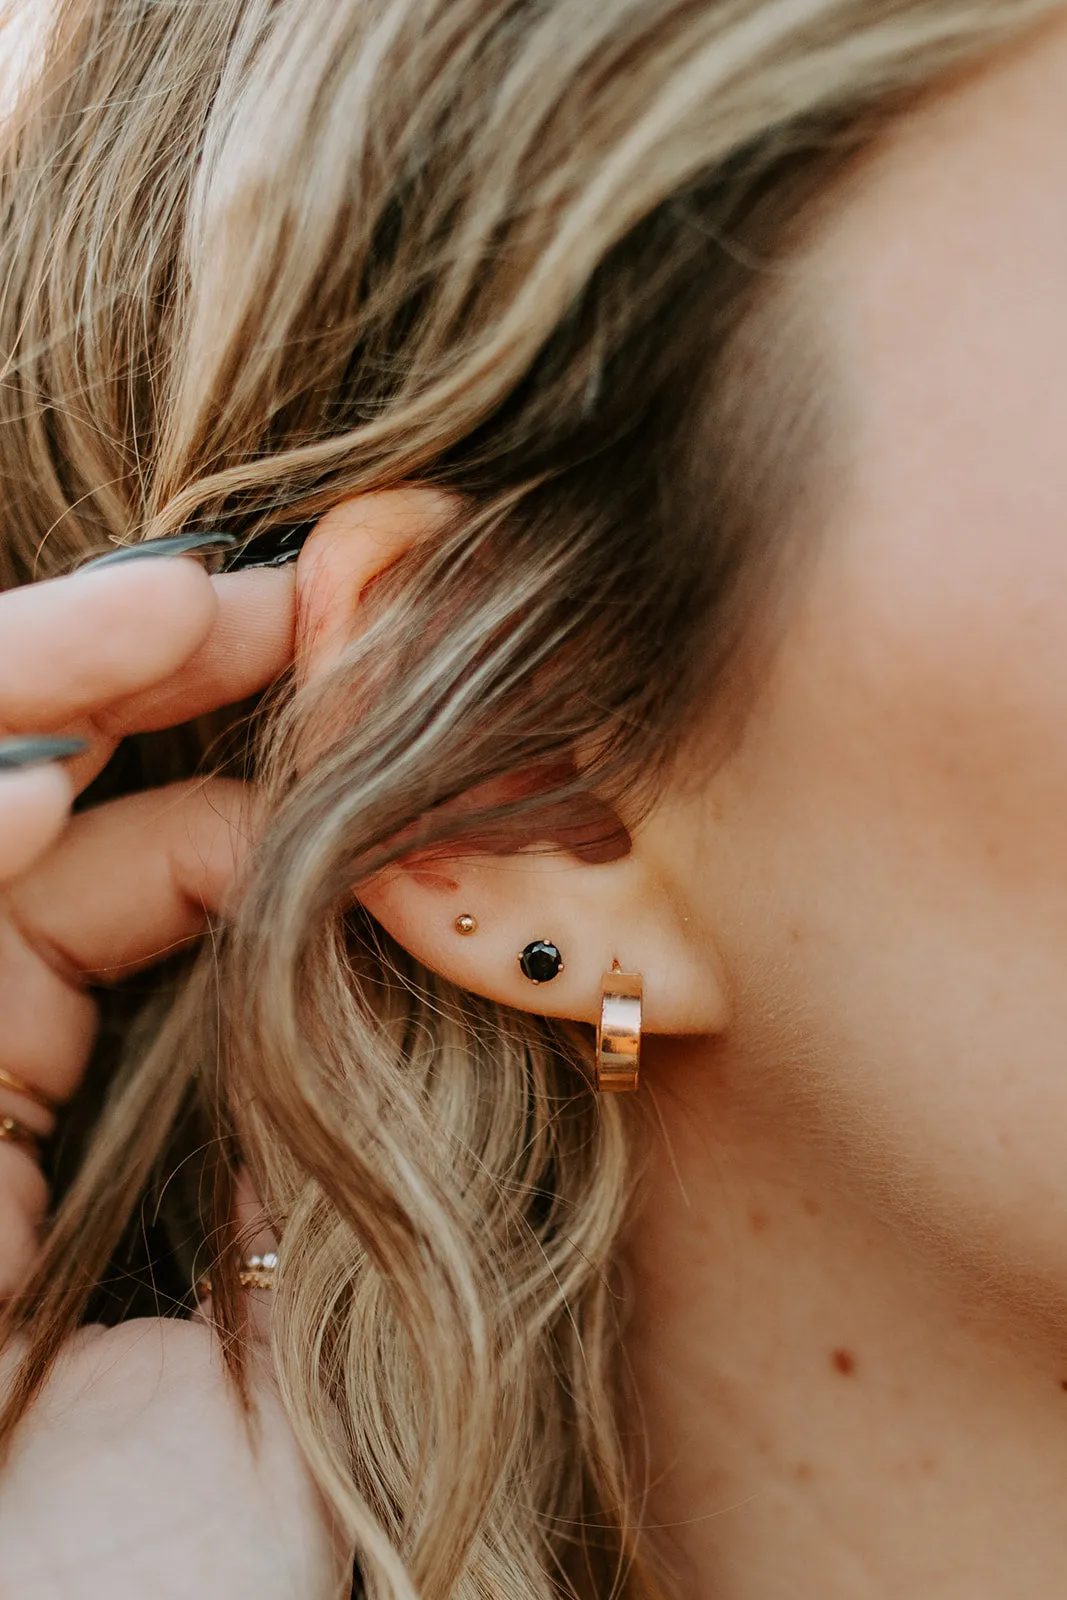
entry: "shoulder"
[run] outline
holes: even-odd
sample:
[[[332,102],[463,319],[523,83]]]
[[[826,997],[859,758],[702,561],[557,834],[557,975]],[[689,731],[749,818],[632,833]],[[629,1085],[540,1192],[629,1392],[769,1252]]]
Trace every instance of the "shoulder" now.
[[[105,1592],[111,1600],[203,1600],[253,1593],[262,1600],[328,1600],[347,1593],[343,1560],[272,1383],[264,1371],[256,1379],[257,1425],[251,1430],[225,1374],[217,1341],[207,1324],[149,1319],[111,1329],[87,1328],[69,1343],[44,1394],[27,1418],[11,1460],[0,1479],[0,1546],[4,1551],[0,1599],[31,1592],[37,1600],[92,1600]]]

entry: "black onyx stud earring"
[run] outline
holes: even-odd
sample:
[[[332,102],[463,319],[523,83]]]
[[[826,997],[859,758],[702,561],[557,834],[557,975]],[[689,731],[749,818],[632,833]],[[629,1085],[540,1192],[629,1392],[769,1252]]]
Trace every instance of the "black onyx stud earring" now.
[[[564,962],[559,948],[549,940],[535,940],[527,945],[521,952],[518,958],[520,967],[525,977],[535,984],[546,983],[553,980],[564,968]]]

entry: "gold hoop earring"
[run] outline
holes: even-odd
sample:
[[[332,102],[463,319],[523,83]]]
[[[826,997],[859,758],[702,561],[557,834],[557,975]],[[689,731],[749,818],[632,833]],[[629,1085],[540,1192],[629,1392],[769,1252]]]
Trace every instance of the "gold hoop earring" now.
[[[604,976],[600,1019],[597,1030],[596,1051],[596,1088],[601,1093],[633,1092],[638,1088],[642,1021],[643,980],[640,974],[623,973],[616,959],[611,971]]]

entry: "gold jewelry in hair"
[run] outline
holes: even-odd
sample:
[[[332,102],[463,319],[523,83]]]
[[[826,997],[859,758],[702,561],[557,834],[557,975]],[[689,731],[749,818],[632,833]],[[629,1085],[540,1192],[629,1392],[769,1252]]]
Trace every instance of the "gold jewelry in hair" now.
[[[238,1279],[241,1286],[248,1289],[269,1290],[274,1288],[276,1270],[278,1265],[277,1253],[272,1251],[261,1254],[253,1254],[246,1257],[238,1274]],[[208,1276],[203,1276],[197,1281],[196,1288],[197,1298],[202,1300],[212,1294],[212,1279]]]
[[[246,1257],[239,1275],[239,1281],[244,1288],[273,1289],[278,1260],[276,1252],[270,1251],[261,1255],[255,1254]]]
[[[611,971],[604,976],[600,1019],[597,1030],[596,1049],[596,1087],[600,1093],[630,1092],[638,1089],[642,1022],[643,979],[640,974],[623,973],[616,959]]]

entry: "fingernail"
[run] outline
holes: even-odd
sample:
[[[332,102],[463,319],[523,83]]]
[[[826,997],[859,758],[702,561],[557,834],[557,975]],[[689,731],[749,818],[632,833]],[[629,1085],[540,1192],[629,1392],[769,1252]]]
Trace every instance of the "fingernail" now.
[[[237,542],[234,536],[214,531],[167,536],[121,547],[89,561],[77,568],[78,572],[97,570],[130,561],[158,557],[175,557],[187,554],[206,554],[227,550]]]
[[[17,770],[73,757],[85,753],[89,748],[87,741],[78,738],[62,737],[31,736],[0,740],[0,772]]]

